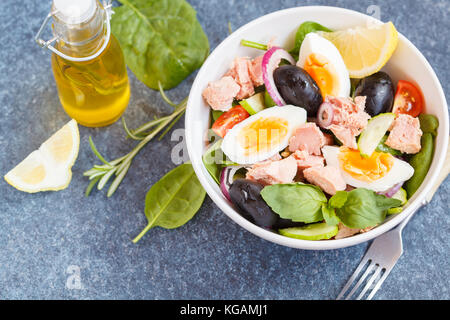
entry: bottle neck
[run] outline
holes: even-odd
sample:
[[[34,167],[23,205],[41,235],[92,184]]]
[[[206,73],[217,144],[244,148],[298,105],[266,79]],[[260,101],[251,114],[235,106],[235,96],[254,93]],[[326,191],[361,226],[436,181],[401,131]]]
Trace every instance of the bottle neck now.
[[[68,23],[63,20],[64,18],[60,16],[56,13],[53,17],[53,33],[57,39],[57,48],[63,53],[72,57],[87,57],[97,52],[102,46],[106,40],[106,27],[105,25],[106,15],[105,11],[99,2],[95,1],[97,5],[91,17],[88,17],[86,20],[79,23]]]

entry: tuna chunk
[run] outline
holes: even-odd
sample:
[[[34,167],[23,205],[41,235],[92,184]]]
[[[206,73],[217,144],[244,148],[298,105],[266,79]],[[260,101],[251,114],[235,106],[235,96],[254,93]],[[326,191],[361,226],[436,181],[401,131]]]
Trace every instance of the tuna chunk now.
[[[247,98],[251,96],[255,93],[253,83],[250,74],[251,60],[247,57],[238,57],[234,59],[232,64],[231,69],[227,72],[225,76],[231,76],[236,82],[240,86],[240,90],[236,96],[236,99],[241,100]]]
[[[358,96],[354,98],[354,102],[358,111],[363,111],[365,110],[365,106],[367,98],[366,96]]]
[[[385,143],[388,146],[392,148],[400,151],[404,153],[413,154],[418,153],[421,149],[421,137],[423,133],[420,128],[420,124],[419,119],[405,114],[401,114],[395,119],[390,131],[390,133]]]
[[[304,151],[296,150],[292,155],[297,162],[297,166],[299,171],[302,171],[308,168],[315,167],[323,167],[324,165],[324,157],[320,156],[310,155],[308,152]]]
[[[238,93],[240,91],[240,87],[231,76],[226,76],[219,80],[209,83],[207,87],[203,92],[203,96],[206,101],[214,110],[227,111],[231,108],[234,98]]]
[[[358,134],[346,127],[339,125],[332,124],[332,125],[328,127],[329,131],[330,129],[336,137],[343,145],[355,150],[358,148],[357,145],[356,138],[355,138]]]
[[[314,167],[306,169],[303,172],[305,179],[312,184],[317,186],[321,188],[324,192],[330,195],[335,195],[337,191],[344,191],[346,188],[346,184],[342,177],[338,168],[330,166],[323,167]]]
[[[354,235],[360,233],[365,233],[375,228],[373,227],[368,227],[364,229],[355,229],[349,228],[344,225],[341,223],[339,223],[338,228],[338,232],[336,236],[335,237],[336,240],[346,238]]]
[[[329,96],[326,97],[324,102],[330,105],[333,111],[333,117],[332,124],[327,129],[331,130],[336,137],[346,146],[353,149],[357,149],[356,138],[363,130],[367,126],[370,115],[364,112],[366,97],[355,97],[354,101],[350,98],[338,98]]]
[[[292,136],[289,141],[289,151],[294,152],[298,150],[302,151],[306,151],[310,154],[317,155],[321,155],[321,148],[326,144],[326,140],[323,134],[319,128],[315,123],[306,123],[297,129]]]
[[[339,223],[338,228],[338,232],[336,236],[335,237],[336,240],[346,238],[354,235],[360,233],[360,229],[355,229],[349,228],[344,225],[341,223]]]
[[[296,175],[297,171],[297,162],[293,157],[289,157],[278,161],[267,161],[253,165],[251,169],[249,169],[246,175],[247,179],[253,180],[265,185],[279,184],[283,184],[292,183]]]
[[[262,73],[262,63],[263,57],[262,55],[250,61],[249,70],[249,74],[254,86],[256,87],[260,86],[264,84]]]

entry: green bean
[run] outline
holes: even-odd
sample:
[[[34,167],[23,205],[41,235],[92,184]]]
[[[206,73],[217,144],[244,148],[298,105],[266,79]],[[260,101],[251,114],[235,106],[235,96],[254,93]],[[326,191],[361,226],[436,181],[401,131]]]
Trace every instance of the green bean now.
[[[420,126],[423,133],[430,133],[435,137],[436,137],[439,124],[438,120],[435,116],[426,114],[420,114],[419,116]]]
[[[421,139],[421,151],[413,156],[412,157],[409,163],[415,170],[414,174],[411,179],[406,182],[405,188],[407,192],[409,198],[411,198],[418,189],[424,180],[427,174],[432,162],[434,150],[434,139],[432,133],[426,132],[428,133],[424,133]]]

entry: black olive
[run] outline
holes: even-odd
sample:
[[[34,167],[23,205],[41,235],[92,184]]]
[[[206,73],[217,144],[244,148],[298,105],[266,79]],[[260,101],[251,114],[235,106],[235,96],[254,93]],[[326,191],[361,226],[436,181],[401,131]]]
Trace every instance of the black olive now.
[[[294,65],[284,65],[276,68],[273,74],[275,84],[280,94],[286,103],[304,108],[306,110],[309,117],[315,117],[321,104],[322,104],[323,100],[319,87],[313,78],[303,69]]]
[[[294,222],[287,219],[283,219],[270,208],[260,195],[261,191],[264,187],[263,185],[257,182],[245,179],[238,179],[234,181],[229,190],[229,194],[233,204],[239,208],[240,212],[243,217],[261,227],[271,229],[278,229],[292,227],[303,226],[303,223]]]
[[[305,226],[305,223],[299,222],[295,222],[291,220],[288,219],[284,219],[280,218],[275,224],[273,227],[275,229],[280,229],[296,227],[300,227]]]
[[[275,225],[279,218],[279,216],[274,212],[271,209],[263,199],[260,194],[260,193],[264,186],[256,182],[245,179],[238,179],[234,181],[229,190],[229,194],[232,201],[240,210],[242,215],[248,220],[261,227],[270,228]]]
[[[379,114],[384,113],[391,112],[394,101],[395,90],[393,82],[389,75],[381,71],[360,80],[354,92],[354,96],[365,96],[367,97],[365,110],[369,115],[373,117]]]

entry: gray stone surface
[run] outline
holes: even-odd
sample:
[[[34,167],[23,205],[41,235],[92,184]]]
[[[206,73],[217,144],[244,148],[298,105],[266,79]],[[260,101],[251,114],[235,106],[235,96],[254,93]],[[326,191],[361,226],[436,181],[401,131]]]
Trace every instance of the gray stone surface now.
[[[92,136],[102,153],[110,159],[128,152],[133,142],[126,140],[120,122],[101,129],[80,128],[81,146],[78,159],[73,168],[73,179],[67,190],[30,195],[19,192],[0,179],[0,299],[295,299],[334,299],[363,256],[368,244],[332,251],[304,251],[287,248],[267,242],[242,229],[228,218],[208,198],[194,219],[177,230],[152,229],[136,246],[130,241],[147,224],[143,212],[145,195],[150,186],[175,165],[169,161],[171,148],[177,143],[168,136],[160,142],[154,141],[139,154],[118,192],[109,200],[103,192],[95,192],[88,199],[82,195],[88,181],[81,174],[97,162],[88,145],[88,137]],[[60,127],[69,120],[59,103],[50,66],[50,55],[35,44],[32,38],[49,10],[49,1],[30,0],[26,1],[3,0],[0,16],[0,172],[2,176]],[[381,20],[392,20],[401,32],[417,46],[431,63],[443,85],[447,98],[450,91],[449,63],[449,39],[450,4],[448,0],[430,1],[368,1],[354,0],[342,1],[190,0],[214,48],[228,35],[228,21],[235,29],[253,19],[279,9],[312,4],[334,5],[364,12],[373,4],[381,6]],[[408,225],[404,233],[405,252],[375,299],[450,299],[449,214],[450,182],[448,178],[435,196],[431,204],[421,210]],[[125,116],[132,128],[154,116],[168,113],[171,109],[164,104],[157,93],[145,87],[130,72],[132,99]],[[177,102],[189,93],[195,74],[167,94]],[[82,288],[78,290],[66,287],[71,266],[79,266]]]

